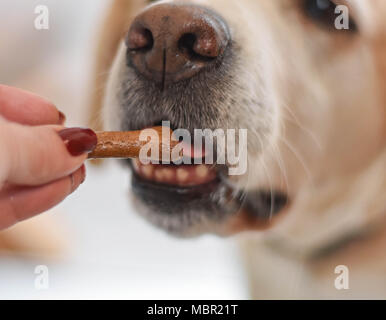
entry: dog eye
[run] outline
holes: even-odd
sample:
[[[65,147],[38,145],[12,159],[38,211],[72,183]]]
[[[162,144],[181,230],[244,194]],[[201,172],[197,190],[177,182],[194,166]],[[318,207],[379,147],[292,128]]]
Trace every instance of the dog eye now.
[[[338,31],[340,30],[336,28],[335,23],[338,17],[339,17],[339,13],[336,13],[335,10],[337,6],[333,1],[329,0],[303,0],[303,9],[306,15],[315,22],[321,26],[329,29]],[[348,16],[348,31],[353,32],[357,31],[356,23],[351,16]]]

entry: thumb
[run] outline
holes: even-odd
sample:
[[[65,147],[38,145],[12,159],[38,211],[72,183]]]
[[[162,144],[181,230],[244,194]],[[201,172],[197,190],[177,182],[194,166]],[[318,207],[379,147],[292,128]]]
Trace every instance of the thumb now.
[[[97,138],[94,132],[89,129],[74,128],[61,130],[61,127],[47,126],[29,127],[5,121],[5,123],[0,123],[0,148],[2,155],[5,168],[5,172],[3,180],[11,184],[24,185],[28,186],[41,185],[59,179],[68,175],[79,169],[87,157],[87,154],[95,148],[97,142]],[[0,174],[0,185],[1,183],[1,172]]]

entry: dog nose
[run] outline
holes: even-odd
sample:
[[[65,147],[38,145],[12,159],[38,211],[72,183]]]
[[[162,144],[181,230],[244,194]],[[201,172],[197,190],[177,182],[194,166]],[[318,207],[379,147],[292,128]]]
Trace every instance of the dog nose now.
[[[151,6],[134,19],[126,38],[126,44],[128,48],[128,63],[145,77],[159,83],[175,82],[193,77],[204,68],[219,60],[225,51],[230,41],[229,30],[224,20],[217,14],[208,9],[194,5],[165,3]]]

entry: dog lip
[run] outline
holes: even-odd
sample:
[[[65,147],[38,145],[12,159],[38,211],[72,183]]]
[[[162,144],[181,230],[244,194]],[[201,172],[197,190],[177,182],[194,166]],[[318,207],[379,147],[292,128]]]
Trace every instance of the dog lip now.
[[[198,185],[184,186],[174,185],[170,185],[149,180],[138,174],[133,168],[132,173],[133,184],[136,186],[146,190],[150,194],[154,194],[154,193],[158,195],[162,194],[165,196],[164,200],[168,198],[173,202],[182,201],[191,201],[195,199],[202,199],[204,196],[209,194],[217,189],[221,183],[219,177],[204,184]]]
[[[193,144],[189,144],[189,145],[183,142],[182,141],[182,146],[184,149],[184,156],[193,159],[204,159],[205,157],[208,153],[203,144],[201,147],[202,148],[197,147]]]

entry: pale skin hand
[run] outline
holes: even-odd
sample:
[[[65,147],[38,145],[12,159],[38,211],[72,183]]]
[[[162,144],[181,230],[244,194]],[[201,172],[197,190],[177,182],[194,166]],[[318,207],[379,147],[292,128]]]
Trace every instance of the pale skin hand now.
[[[85,153],[75,157],[69,153],[64,142],[57,132],[63,129],[62,123],[64,119],[54,105],[35,95],[15,88],[0,85],[0,219],[0,230],[7,228],[20,221],[30,218],[55,206],[76,190],[85,178],[85,169],[83,164],[87,157]]]

